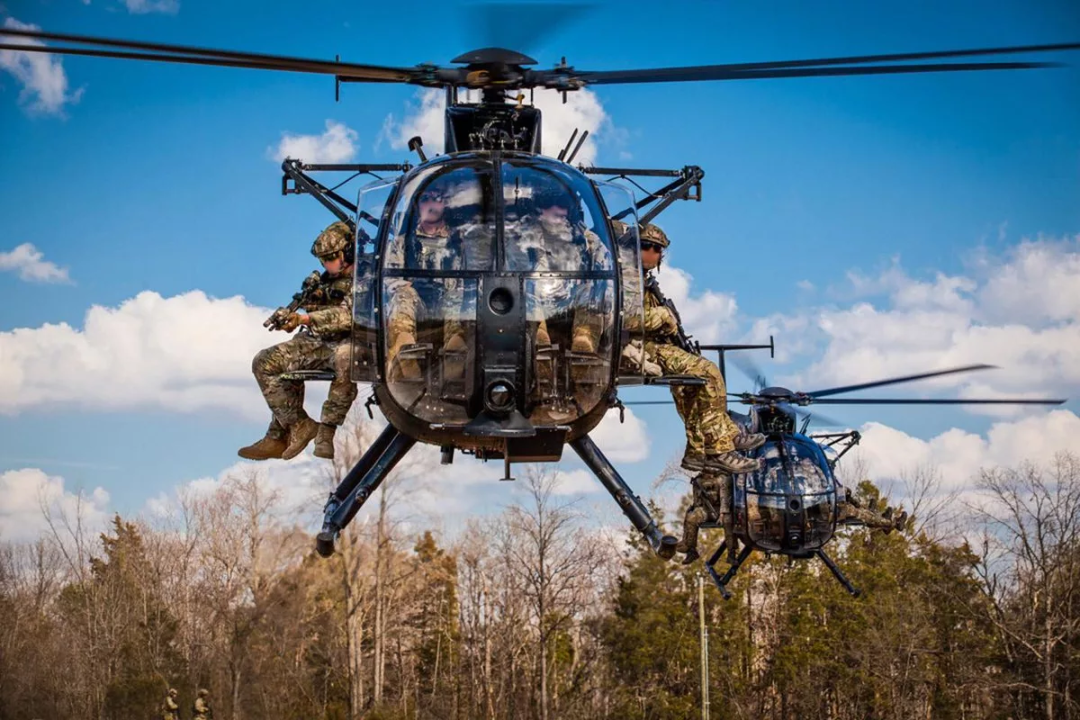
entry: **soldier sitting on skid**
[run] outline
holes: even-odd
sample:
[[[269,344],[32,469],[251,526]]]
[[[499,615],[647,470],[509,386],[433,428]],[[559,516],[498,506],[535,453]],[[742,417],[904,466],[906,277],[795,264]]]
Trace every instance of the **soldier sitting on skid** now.
[[[644,335],[643,354],[645,368],[658,366],[663,375],[684,375],[704,379],[705,385],[672,386],[671,390],[677,411],[684,423],[687,443],[681,467],[692,472],[743,473],[757,469],[760,461],[742,456],[738,451],[752,450],[765,442],[765,436],[759,433],[749,434],[742,432],[728,414],[726,386],[719,368],[704,357],[682,349],[673,343],[679,327],[676,317],[653,293],[646,291],[644,297],[644,326],[638,316],[632,316],[627,319],[628,330]],[[654,225],[644,225],[641,229],[641,261],[645,274],[657,270],[662,260],[662,252],[671,244],[662,230]]]
[[[464,326],[455,316],[464,305],[464,287],[461,278],[434,278],[423,283],[423,287],[437,293],[437,297],[422,298],[412,281],[401,278],[388,279],[387,368],[395,368],[394,360],[404,347],[417,343],[417,318],[425,308],[444,312],[447,318],[443,326],[443,349],[448,352],[461,352],[467,348]],[[416,207],[417,221],[412,237],[398,235],[388,245],[386,266],[390,268],[429,271],[466,269],[460,237],[452,233],[445,217],[448,197],[446,182],[436,179],[429,183],[420,194]],[[396,367],[401,376],[410,379],[420,378],[421,369],[415,360],[403,360]]]
[[[290,459],[301,453],[312,439],[316,440],[314,455],[323,458],[334,458],[334,437],[337,427],[343,423],[358,391],[350,376],[353,291],[353,268],[355,253],[352,231],[344,222],[335,222],[326,228],[313,243],[310,253],[318,258],[325,270],[319,278],[319,286],[311,293],[304,307],[305,313],[291,313],[281,329],[288,332],[304,326],[293,338],[261,351],[253,359],[252,370],[273,417],[265,436],[255,443],[239,450],[239,456],[250,460]],[[304,381],[284,379],[281,374],[297,370],[332,370],[336,374],[322,408],[321,423],[316,423],[303,409]]]

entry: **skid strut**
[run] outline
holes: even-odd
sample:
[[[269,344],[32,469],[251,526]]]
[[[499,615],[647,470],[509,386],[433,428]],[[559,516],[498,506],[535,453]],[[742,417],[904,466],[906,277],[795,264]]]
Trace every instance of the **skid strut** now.
[[[572,447],[617,502],[636,529],[643,533],[658,556],[666,560],[674,556],[677,539],[670,535],[662,534],[646,508],[587,434],[570,442]]]
[[[333,554],[335,541],[338,535],[349,523],[365,502],[417,441],[388,425],[331,494],[324,509],[324,520],[322,528],[316,539],[316,550],[324,558]]]

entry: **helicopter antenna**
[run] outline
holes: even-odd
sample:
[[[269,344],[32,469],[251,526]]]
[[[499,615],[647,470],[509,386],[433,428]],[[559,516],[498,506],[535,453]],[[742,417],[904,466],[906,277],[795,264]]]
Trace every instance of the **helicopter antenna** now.
[[[422,138],[419,136],[413,136],[408,142],[408,149],[411,151],[415,151],[418,155],[421,163],[426,162],[427,158],[422,149],[423,145]]]
[[[566,155],[577,136],[578,132],[578,128],[575,128],[566,145],[559,153],[557,157],[558,161],[563,161]]]
[[[578,142],[570,156],[566,160],[567,164],[570,164],[581,148],[585,140],[589,136],[589,131],[585,130],[582,134]]]

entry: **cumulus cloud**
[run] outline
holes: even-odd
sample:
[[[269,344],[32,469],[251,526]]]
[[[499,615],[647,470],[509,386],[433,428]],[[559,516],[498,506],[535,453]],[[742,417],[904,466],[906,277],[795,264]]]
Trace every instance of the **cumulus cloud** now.
[[[25,281],[47,283],[70,283],[68,270],[43,259],[43,254],[33,244],[24,243],[7,252],[0,252],[0,271],[7,271],[18,272],[20,278]]]
[[[359,148],[357,141],[358,133],[342,123],[329,119],[325,123],[326,130],[320,135],[304,135],[285,132],[276,148],[268,148],[268,155],[279,162],[288,157],[301,160],[306,163],[344,163],[353,159]]]
[[[251,306],[240,297],[214,299],[197,290],[168,298],[147,290],[115,307],[93,306],[87,313],[81,330],[64,323],[0,332],[0,413],[11,415],[37,406],[81,406],[99,409],[160,408],[184,412],[212,408],[243,412],[254,418],[263,418],[266,412],[250,371],[252,356],[273,340],[261,325],[270,310]]]
[[[534,105],[541,110],[543,121],[542,138],[542,150],[545,155],[556,156],[577,128],[579,138],[586,129],[590,133],[574,160],[575,164],[591,165],[596,161],[599,138],[606,137],[617,144],[625,134],[614,126],[595,93],[585,90],[569,93],[565,105],[559,92],[551,90],[535,90]],[[409,104],[403,118],[399,121],[393,113],[385,118],[379,140],[387,140],[391,147],[398,150],[405,149],[410,138],[420,136],[429,155],[443,152],[445,94],[442,90],[426,89],[418,92],[414,102]]]
[[[691,294],[691,286],[694,277],[686,271],[664,263],[659,272],[658,278],[665,296],[672,300],[678,310],[686,332],[703,344],[717,343],[729,335],[735,325],[738,308],[734,296],[707,289]]]
[[[80,517],[84,529],[92,533],[97,528],[103,527],[107,518],[109,495],[103,488],[97,487],[91,493],[71,492],[65,488],[63,477],[46,475],[41,469],[25,468],[3,472],[0,476],[0,539],[17,542],[29,541],[38,537],[48,529],[46,511],[61,528],[64,517],[73,524]]]
[[[0,50],[0,68],[11,74],[22,86],[18,101],[31,114],[61,114],[65,105],[78,102],[82,95],[83,87],[72,92],[60,58],[46,53],[11,50]],[[9,16],[4,23],[5,28],[24,30],[41,30],[39,26],[23,23]],[[5,43],[41,47],[46,44],[30,38],[14,37],[5,37]]]
[[[895,428],[878,423],[867,423],[860,429],[862,439],[858,447],[841,461],[841,466],[859,466],[874,482],[887,482],[910,476],[920,468],[934,468],[940,475],[943,491],[965,492],[971,489],[980,469],[1015,467],[1027,461],[1043,462],[1060,452],[1079,452],[1077,439],[1080,435],[1080,417],[1068,410],[1057,410],[1017,420],[996,422],[984,435],[953,428],[926,440],[908,434]]]
[[[631,409],[627,407],[624,417],[624,422],[620,423],[618,410],[610,410],[595,429],[589,435],[605,455],[614,462],[632,463],[646,459],[650,451],[650,439],[648,435],[645,422],[635,415]]]
[[[1002,255],[978,252],[963,275],[936,274],[928,279],[913,278],[898,261],[880,274],[868,276],[853,272],[839,294],[847,293],[852,304],[807,308],[793,315],[776,315],[756,321],[751,334],[760,336],[771,332],[784,337],[777,356],[796,350],[821,359],[791,381],[803,390],[977,363],[996,364],[1000,369],[921,382],[910,389],[937,391],[946,388],[962,397],[1061,396],[1080,387],[1080,237],[1073,238],[1025,240]],[[973,413],[1018,413],[1022,410],[971,406]]]

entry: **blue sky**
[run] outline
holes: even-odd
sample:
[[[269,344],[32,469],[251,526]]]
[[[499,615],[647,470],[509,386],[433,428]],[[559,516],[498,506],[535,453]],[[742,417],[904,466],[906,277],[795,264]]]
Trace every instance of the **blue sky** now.
[[[1008,359],[1016,361],[990,390],[1077,396],[1075,374],[1065,367],[1080,318],[1080,307],[1050,308],[1062,296],[1027,273],[1019,286],[1005,282],[1042,250],[1046,268],[1072,268],[1080,229],[1080,52],[1044,57],[1072,64],[1059,69],[973,74],[774,80],[601,88],[594,94],[608,120],[595,132],[598,163],[650,167],[702,166],[706,173],[702,204],[681,203],[660,219],[674,241],[669,264],[693,275],[689,301],[708,312],[708,297],[734,299],[738,309],[718,321],[700,317],[698,327],[722,331],[728,341],[777,331],[778,350],[790,352],[769,374],[821,385],[840,367],[921,372],[934,357],[966,359],[984,337],[1020,338],[1025,327],[1040,336]],[[280,171],[273,155],[284,133],[319,136],[331,120],[351,129],[356,160],[391,162],[409,159],[382,130],[390,113],[399,124],[419,102],[415,88],[352,85],[335,104],[332,80],[323,77],[67,57],[62,69],[77,100],[52,113],[33,112],[15,75],[0,71],[0,149],[6,170],[0,177],[0,254],[27,243],[70,275],[70,282],[28,282],[16,272],[0,272],[0,333],[7,333],[0,367],[19,369],[19,342],[44,336],[46,324],[66,323],[81,333],[91,305],[115,309],[145,290],[169,299],[196,289],[217,300],[239,296],[256,308],[281,305],[311,268],[310,241],[329,218],[311,199],[280,196]],[[1053,3],[900,2],[739,4],[712,2],[602,4],[525,50],[547,67],[562,56],[579,68],[612,69],[1073,41],[1080,40],[1080,6],[1067,0]],[[215,476],[236,462],[235,449],[261,435],[257,402],[247,414],[208,401],[185,409],[131,392],[132,401],[105,408],[79,386],[105,377],[73,360],[62,368],[72,374],[48,400],[30,400],[26,386],[0,384],[8,414],[0,415],[0,472],[34,468],[64,478],[67,489],[103,487],[123,513],[140,510],[148,498],[199,477]],[[167,12],[131,12],[157,3],[21,1],[3,5],[0,16],[58,31],[397,65],[444,61],[487,41],[463,3],[401,3],[359,7],[356,3],[167,2]],[[980,435],[1001,419],[966,411],[879,410],[829,414],[856,424],[875,419],[927,442],[952,428]],[[975,283],[948,307],[946,339],[914,348],[871,330],[944,308],[939,274]],[[640,490],[683,447],[672,410],[640,410],[652,441],[650,457],[623,466]],[[845,338],[809,330],[830,312],[847,319],[862,302],[888,315],[864,334]],[[250,396],[249,360],[223,352],[221,376]],[[851,343],[878,348],[879,367],[862,364]],[[195,370],[170,360],[185,383],[207,370],[204,351]],[[909,298],[928,282],[922,306]],[[1062,270],[1062,288],[1080,278]],[[874,282],[852,283],[850,270]],[[1011,304],[997,289],[1019,293]]]

